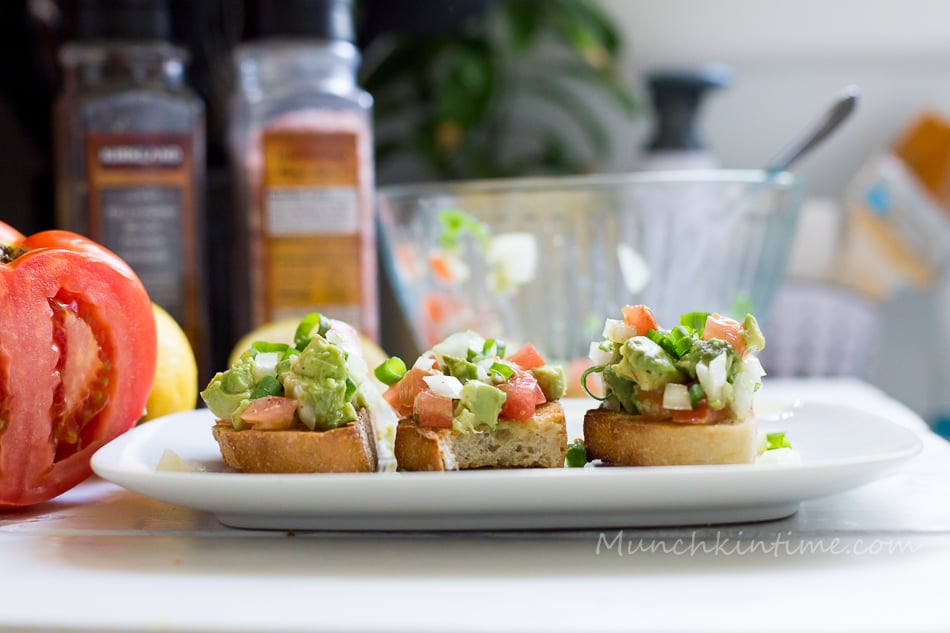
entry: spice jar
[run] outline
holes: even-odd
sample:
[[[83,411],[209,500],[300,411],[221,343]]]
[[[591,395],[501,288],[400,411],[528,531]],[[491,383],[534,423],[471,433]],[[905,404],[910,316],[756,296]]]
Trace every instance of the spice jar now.
[[[203,102],[184,84],[186,51],[169,43],[170,23],[168,0],[82,0],[78,6],[78,38],[59,50],[65,84],[55,109],[57,181],[57,226],[87,235],[121,256],[137,272],[153,302],[165,308],[185,330],[202,368],[206,357],[206,306],[203,297],[202,232],[202,205],[205,162]]]
[[[234,279],[240,284],[233,294],[240,303],[238,331],[245,331],[266,322],[300,316],[313,311],[348,322],[372,339],[377,337],[378,317],[373,201],[374,170],[371,125],[372,97],[355,83],[361,56],[354,42],[352,11],[350,0],[286,0],[282,2],[259,2],[256,6],[257,35],[236,49],[237,91],[232,103],[230,146],[241,203],[238,231],[242,236]]]

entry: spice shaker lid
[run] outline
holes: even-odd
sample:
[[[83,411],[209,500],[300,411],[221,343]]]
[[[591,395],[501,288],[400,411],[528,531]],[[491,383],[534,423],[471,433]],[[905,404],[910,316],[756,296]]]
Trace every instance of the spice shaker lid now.
[[[249,6],[249,36],[253,38],[276,36],[298,37],[355,42],[355,34],[352,0],[257,0]]]
[[[80,0],[77,13],[77,37],[83,40],[168,40],[171,36],[171,23],[168,0]]]
[[[693,67],[671,68],[652,71],[647,77],[655,113],[657,118],[654,133],[647,146],[648,151],[673,150],[699,150],[704,149],[696,130],[698,113],[704,98],[710,90],[727,87],[731,79],[731,69],[718,63]]]

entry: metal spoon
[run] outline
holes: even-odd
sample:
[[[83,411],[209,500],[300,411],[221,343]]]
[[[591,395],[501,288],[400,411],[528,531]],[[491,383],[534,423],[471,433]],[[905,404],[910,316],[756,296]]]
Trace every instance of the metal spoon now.
[[[852,85],[845,88],[832,105],[821,118],[815,121],[768,162],[765,168],[766,173],[773,174],[787,170],[790,166],[824,140],[844,122],[855,109],[860,91],[857,86]]]

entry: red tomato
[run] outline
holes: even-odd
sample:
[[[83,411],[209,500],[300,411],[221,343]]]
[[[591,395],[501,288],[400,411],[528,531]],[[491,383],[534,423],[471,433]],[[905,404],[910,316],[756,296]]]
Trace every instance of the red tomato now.
[[[297,406],[297,401],[291,398],[276,396],[267,396],[251,401],[241,416],[242,420],[258,430],[275,430],[288,429],[294,425],[294,416]]]
[[[424,382],[423,378],[431,373],[417,368],[410,368],[402,378],[387,389],[383,396],[401,419],[412,413],[416,396],[421,392],[428,390],[428,385]]]
[[[707,400],[703,398],[695,409],[689,410],[675,410],[671,411],[673,422],[689,424],[711,424],[722,420],[726,418],[729,410],[725,407],[719,410],[714,410],[709,407]]]
[[[413,412],[418,418],[418,424],[422,426],[447,428],[452,426],[453,416],[453,402],[451,398],[439,395],[427,390],[418,392],[414,400]]]
[[[526,370],[546,365],[546,362],[538,351],[531,343],[527,343],[520,349],[506,359],[516,364]]]
[[[646,335],[650,329],[656,330],[658,326],[650,308],[644,305],[626,305],[621,310],[624,318],[624,322],[635,329],[637,335]]]
[[[507,394],[499,416],[500,418],[510,420],[528,420],[535,414],[536,405],[546,401],[536,379],[528,372],[516,372],[508,381],[496,386]]]
[[[92,473],[89,462],[93,452],[131,427],[142,417],[155,372],[157,350],[155,325],[150,299],[133,271],[113,253],[75,234],[55,230],[6,243],[29,249],[26,253],[0,264],[0,413],[0,507],[17,507],[49,500],[79,483]],[[0,222],[0,236],[16,238],[17,232]]]
[[[716,314],[710,314],[706,320],[703,336],[704,340],[720,339],[729,342],[733,347],[738,355],[741,357],[745,354],[745,343],[741,324],[736,320]]]

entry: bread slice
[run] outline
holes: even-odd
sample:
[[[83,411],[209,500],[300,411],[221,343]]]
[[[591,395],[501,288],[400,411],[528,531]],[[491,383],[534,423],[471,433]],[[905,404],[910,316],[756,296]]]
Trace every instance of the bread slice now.
[[[224,462],[233,468],[247,473],[320,473],[343,472],[372,472],[378,469],[377,443],[373,425],[367,410],[360,408],[357,420],[342,427],[325,431],[313,431],[301,425],[288,430],[236,430],[226,424],[216,424],[212,430],[214,438],[218,442]]]
[[[395,453],[397,468],[413,471],[436,471],[484,468],[563,468],[567,445],[567,434],[563,408],[559,402],[546,402],[538,406],[533,418],[523,421],[499,420],[495,430],[475,433],[461,433],[450,428],[422,427],[407,418],[398,423],[395,441]]]
[[[756,455],[757,437],[755,418],[751,415],[742,421],[727,421],[709,424],[693,424],[646,420],[639,416],[602,409],[594,409],[586,412],[584,420],[584,440],[588,459],[599,459],[606,464],[630,466],[648,466],[714,464],[742,464],[753,463]]]

